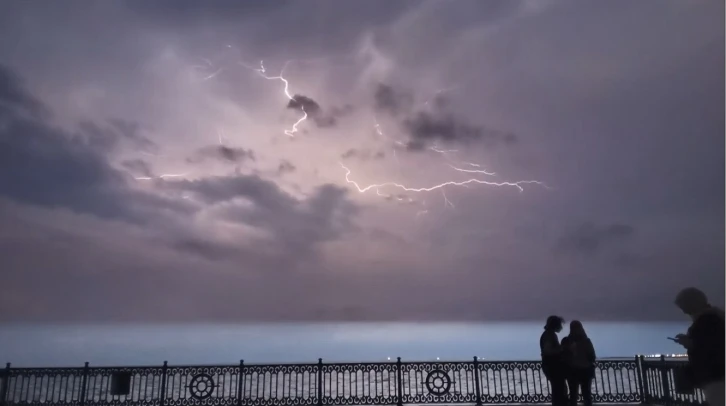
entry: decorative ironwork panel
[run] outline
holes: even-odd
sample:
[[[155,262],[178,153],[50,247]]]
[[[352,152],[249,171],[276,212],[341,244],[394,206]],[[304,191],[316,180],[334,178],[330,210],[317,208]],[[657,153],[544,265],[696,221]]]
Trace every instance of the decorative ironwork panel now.
[[[156,406],[160,404],[162,378],[162,367],[124,367],[100,368],[94,367],[86,369],[86,387],[84,405],[125,405]],[[129,394],[125,395],[112,395],[112,379],[115,374],[130,374]]]
[[[322,404],[327,405],[385,405],[397,403],[397,371],[396,363],[361,363],[357,364],[323,364],[321,373],[323,395]]]
[[[444,403],[476,403],[476,392],[473,362],[452,362],[416,363],[402,362],[401,367],[401,398],[403,403],[427,404]],[[429,385],[433,389],[429,391]]]
[[[63,406],[74,406],[79,405],[82,398],[82,392],[83,368],[14,368],[9,370],[9,376],[7,377],[6,400],[7,404],[28,405],[33,405],[42,403]]]
[[[319,366],[315,364],[290,364],[288,365],[245,365],[243,369],[239,404],[245,406],[265,406],[278,405],[293,406],[318,405],[318,384],[317,379]]]
[[[541,362],[500,362],[478,362],[477,366],[481,388],[482,403],[540,403],[549,401],[549,387],[546,379],[541,371]]]
[[[168,367],[166,373],[166,383],[164,399],[164,406],[210,405],[209,404],[228,406],[237,405],[239,374],[240,366],[190,366],[186,367]]]
[[[639,388],[639,381],[637,364],[635,360],[614,360],[612,361],[600,361],[596,363],[595,377],[592,388],[593,398],[593,402],[600,403],[632,403],[641,402],[641,396]]]
[[[676,361],[661,359],[641,359],[642,382],[644,397],[644,403],[659,405],[672,405],[676,406],[689,405],[701,405],[705,404],[705,399],[703,393],[700,389],[694,389],[690,394],[678,393],[676,389],[675,375],[677,370],[683,368],[687,365],[687,361]]]

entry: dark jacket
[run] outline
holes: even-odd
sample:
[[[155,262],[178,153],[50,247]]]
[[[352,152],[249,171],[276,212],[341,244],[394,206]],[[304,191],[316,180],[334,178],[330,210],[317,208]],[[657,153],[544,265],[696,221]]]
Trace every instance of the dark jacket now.
[[[562,371],[563,367],[561,347],[557,334],[553,331],[549,330],[545,330],[540,337],[540,345],[542,361],[542,367],[546,374],[553,373],[558,373]]]
[[[561,344],[563,348],[563,356],[565,364],[568,370],[577,371],[585,371],[594,373],[595,367],[596,355],[594,347],[590,339],[587,337],[569,335],[563,339]]]
[[[691,380],[696,387],[700,387],[711,382],[724,380],[724,374],[726,353],[724,348],[725,338],[725,326],[723,312],[715,308],[705,312],[696,318],[689,329],[687,334],[691,341],[691,347],[687,350]]]

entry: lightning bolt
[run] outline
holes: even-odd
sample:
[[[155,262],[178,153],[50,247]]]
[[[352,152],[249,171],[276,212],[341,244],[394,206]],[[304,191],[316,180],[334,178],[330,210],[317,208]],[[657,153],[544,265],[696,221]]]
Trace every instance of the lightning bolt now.
[[[521,192],[525,191],[522,185],[532,184],[536,184],[547,189],[551,189],[549,186],[542,182],[534,180],[528,180],[512,182],[494,182],[482,180],[477,178],[473,178],[462,181],[448,181],[431,186],[414,188],[395,182],[387,182],[362,186],[358,183],[350,178],[352,171],[343,164],[338,162],[345,172],[345,178],[346,182],[353,185],[360,193],[364,193],[372,189],[378,190],[379,188],[392,187],[400,189],[404,191],[417,193],[424,192],[429,192],[435,190],[444,188],[448,186],[464,186],[472,184],[476,184],[500,187],[508,186],[516,188]]]
[[[260,61],[260,68],[254,68],[246,64],[239,62],[240,65],[248,69],[250,69],[256,72],[265,79],[270,80],[278,80],[284,83],[283,93],[290,101],[297,101],[289,92],[289,81],[282,76],[290,61],[286,62],[278,76],[267,76],[263,61]],[[304,115],[294,123],[290,129],[284,130],[284,133],[290,137],[293,138],[298,131],[299,131],[298,126],[309,117],[303,106],[301,104],[300,108]]]
[[[451,153],[455,153],[459,151],[457,150],[442,150],[435,146],[430,146],[429,149],[435,152],[443,154]]]
[[[163,179],[167,178],[184,177],[188,175],[186,174],[163,174],[158,176],[152,177],[136,177],[133,179],[138,180],[144,180]]]
[[[202,78],[203,81],[206,81],[211,79],[215,77],[219,74],[223,72],[224,68],[220,68],[211,74]]]
[[[445,193],[444,189],[441,189],[442,194],[444,198],[444,208],[447,208],[445,207],[450,206],[452,209],[455,208],[454,204],[448,199]]]
[[[448,166],[452,169],[460,172],[469,173],[477,173],[492,176],[496,176],[496,173],[483,170],[465,169],[457,167],[453,165],[449,164]],[[480,167],[479,165],[475,164],[469,164],[472,165],[477,165],[474,167]]]

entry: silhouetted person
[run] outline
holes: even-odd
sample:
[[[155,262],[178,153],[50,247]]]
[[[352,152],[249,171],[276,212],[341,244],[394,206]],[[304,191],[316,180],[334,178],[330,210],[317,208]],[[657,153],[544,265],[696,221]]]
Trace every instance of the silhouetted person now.
[[[561,345],[563,348],[565,361],[567,368],[567,380],[569,388],[569,400],[571,406],[577,405],[578,395],[581,391],[583,398],[584,406],[592,406],[592,395],[591,388],[595,373],[595,365],[596,355],[594,347],[591,341],[588,337],[581,322],[574,319],[570,324],[570,332],[567,337],[563,338]]]
[[[562,325],[564,321],[561,317],[553,315],[547,318],[546,324],[543,332],[540,338],[540,344],[542,360],[542,369],[551,386],[551,394],[553,406],[567,406],[567,393],[565,367],[563,357],[563,352],[557,335],[562,329]]]
[[[681,344],[687,351],[688,357],[688,365],[687,374],[691,384],[703,390],[707,403],[711,406],[724,406],[724,376],[726,352],[724,346],[725,334],[724,311],[710,305],[706,296],[703,292],[695,288],[685,288],[677,295],[675,303],[683,312],[691,317],[693,321],[686,334],[679,334],[675,337],[677,343]]]

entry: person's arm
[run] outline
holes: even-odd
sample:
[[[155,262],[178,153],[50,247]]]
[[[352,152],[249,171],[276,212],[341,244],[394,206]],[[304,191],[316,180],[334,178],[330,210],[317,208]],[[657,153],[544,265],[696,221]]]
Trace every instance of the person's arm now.
[[[594,364],[596,361],[596,354],[593,343],[592,342],[590,339],[587,340],[588,344],[588,354],[590,362]]]
[[[544,337],[543,343],[542,350],[543,355],[560,355],[562,348],[555,335],[548,335]]]

